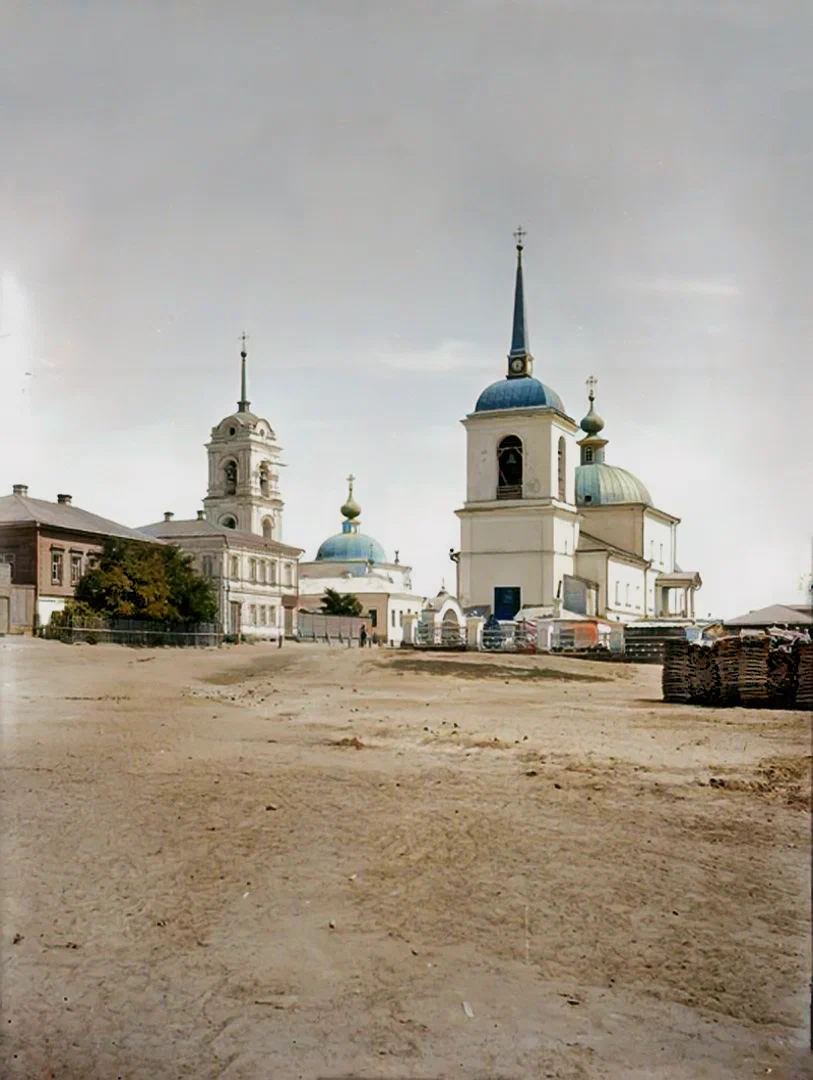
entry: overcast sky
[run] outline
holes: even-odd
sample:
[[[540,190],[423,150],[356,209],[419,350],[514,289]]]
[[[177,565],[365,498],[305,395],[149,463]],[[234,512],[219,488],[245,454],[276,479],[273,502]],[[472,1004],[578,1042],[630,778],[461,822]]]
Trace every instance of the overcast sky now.
[[[285,540],[313,553],[323,538],[339,528],[347,472],[355,472],[364,529],[415,567],[415,587],[428,594],[455,580],[447,549],[460,545],[456,510],[464,497],[464,418],[484,385],[504,374],[510,331],[516,224],[526,226],[526,295],[535,373],[558,392],[575,420],[585,415],[585,377],[598,376],[597,404],[606,421],[607,459],[642,477],[658,506],[681,517],[678,562],[703,576],[698,614],[732,615],[773,602],[800,601],[799,580],[810,569],[813,283],[813,126],[811,120],[813,5],[772,0],[553,0],[455,3],[95,2],[5,2],[0,67],[0,252],[3,275],[1,492],[22,481],[37,498],[68,492],[85,508],[134,526],[157,520],[165,510],[193,517],[206,491],[205,440],[239,397],[239,332],[249,333],[249,396],[254,410],[270,419],[284,448]]]

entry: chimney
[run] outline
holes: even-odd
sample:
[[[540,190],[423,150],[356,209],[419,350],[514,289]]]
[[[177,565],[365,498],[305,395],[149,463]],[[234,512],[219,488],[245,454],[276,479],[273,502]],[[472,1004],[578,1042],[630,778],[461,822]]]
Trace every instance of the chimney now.
[[[171,521],[174,515],[173,512],[167,512],[164,512],[164,521],[167,522]]]
[[[201,509],[197,511],[197,520],[201,521],[206,519],[205,518],[205,511]]]
[[[58,494],[57,499],[58,503],[64,505],[72,505],[72,496],[69,494]]]
[[[26,496],[28,495],[28,486],[25,484],[13,484],[13,495]]]

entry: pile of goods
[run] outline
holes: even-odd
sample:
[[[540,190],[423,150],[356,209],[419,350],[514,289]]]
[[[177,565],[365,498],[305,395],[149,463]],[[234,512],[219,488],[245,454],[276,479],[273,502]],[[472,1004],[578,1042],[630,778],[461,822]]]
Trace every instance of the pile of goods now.
[[[765,632],[752,632],[721,638],[712,643],[692,643],[686,640],[668,641],[665,646],[662,683],[664,701],[711,705],[739,705],[750,707],[813,709],[813,643],[807,635],[785,630],[773,629]]]

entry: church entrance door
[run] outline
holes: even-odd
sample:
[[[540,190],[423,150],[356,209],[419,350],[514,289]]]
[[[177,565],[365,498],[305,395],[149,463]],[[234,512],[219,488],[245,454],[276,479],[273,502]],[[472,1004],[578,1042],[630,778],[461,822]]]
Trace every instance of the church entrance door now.
[[[513,620],[521,605],[521,589],[517,587],[494,587],[494,614],[499,621]]]
[[[229,604],[229,633],[235,635],[239,635],[241,628],[241,606],[240,602],[231,601]]]

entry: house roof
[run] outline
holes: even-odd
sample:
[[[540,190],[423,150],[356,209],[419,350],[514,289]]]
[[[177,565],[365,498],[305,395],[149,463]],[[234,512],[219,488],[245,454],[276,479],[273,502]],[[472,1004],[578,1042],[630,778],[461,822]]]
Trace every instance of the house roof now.
[[[627,551],[617,546],[600,539],[580,529],[577,553],[599,550],[606,551],[611,555],[623,558],[641,565],[648,565],[648,561],[635,553]]]
[[[810,613],[791,606],[776,604],[729,619],[725,619],[725,626],[758,627],[766,627],[787,624],[797,626],[813,626],[813,618]]]
[[[156,540],[152,536],[87,511],[68,503],[54,503],[17,494],[0,497],[0,525],[35,524],[71,531],[149,542]]]
[[[254,533],[238,530],[215,524],[205,519],[181,519],[177,520],[162,521],[142,526],[140,532],[152,537],[159,537],[164,540],[176,543],[184,538],[199,537],[221,537],[230,546],[245,544],[264,549],[270,552],[292,556],[301,554],[303,550]]]

